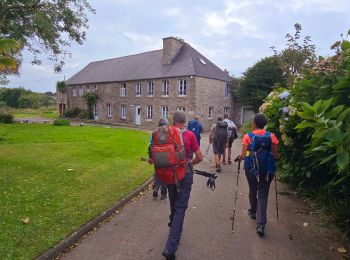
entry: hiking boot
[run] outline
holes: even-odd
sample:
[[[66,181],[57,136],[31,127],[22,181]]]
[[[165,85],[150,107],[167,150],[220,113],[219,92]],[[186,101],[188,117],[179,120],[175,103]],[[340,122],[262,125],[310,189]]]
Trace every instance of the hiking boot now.
[[[158,191],[154,190],[153,193],[153,198],[157,198],[158,196]]]
[[[256,213],[254,212],[250,209],[248,209],[248,215],[251,217],[249,218],[256,219]]]
[[[264,226],[258,225],[256,229],[256,231],[258,234],[258,235],[262,237],[263,235],[264,237]]]
[[[222,170],[221,166],[220,165],[219,163],[217,166],[216,164],[216,172],[221,172]]]
[[[232,164],[231,158],[228,158],[227,162],[228,164]]]
[[[162,254],[166,259],[167,260],[175,260],[175,258],[176,258],[174,253],[169,253],[165,248],[162,253]]]
[[[162,200],[166,199],[167,195],[162,193],[161,194],[160,200],[161,199]]]

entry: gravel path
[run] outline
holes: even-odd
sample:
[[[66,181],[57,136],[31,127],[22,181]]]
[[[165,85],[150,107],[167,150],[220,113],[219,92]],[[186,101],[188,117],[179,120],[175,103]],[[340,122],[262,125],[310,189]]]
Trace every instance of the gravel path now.
[[[271,185],[268,213],[268,221],[265,238],[259,238],[255,231],[255,222],[247,216],[248,202],[248,188],[243,169],[240,174],[236,215],[235,220],[235,233],[231,233],[231,220],[236,180],[237,164],[223,166],[223,172],[219,174],[216,184],[217,189],[213,192],[206,187],[206,178],[199,176],[195,176],[188,210],[187,210],[181,243],[177,255],[177,259],[281,259],[286,260],[293,259],[339,259],[331,249],[330,237],[325,230],[319,228],[317,214],[310,214],[309,210],[293,193],[280,185],[281,193],[279,197],[280,219],[278,223],[276,218],[274,185]],[[167,200],[153,199],[150,190],[138,199],[131,203],[95,232],[83,239],[78,246],[62,257],[66,259],[150,259],[154,260],[165,259],[161,256],[168,234],[168,224],[169,205]],[[198,169],[213,170],[213,156],[211,150],[203,163],[197,166]],[[233,148],[233,159],[240,153],[240,140],[235,140]],[[203,136],[202,147],[203,154],[208,145],[207,136]]]

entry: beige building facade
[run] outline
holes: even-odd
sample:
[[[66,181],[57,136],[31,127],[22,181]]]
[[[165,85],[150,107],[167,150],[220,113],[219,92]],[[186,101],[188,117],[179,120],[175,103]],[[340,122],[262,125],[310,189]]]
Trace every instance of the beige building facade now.
[[[174,37],[163,38],[163,49],[151,52],[91,63],[67,81],[68,89],[63,95],[62,99],[66,108],[80,107],[86,109],[86,105],[82,95],[88,92],[95,92],[100,97],[94,107],[94,116],[96,121],[102,123],[128,125],[151,129],[156,128],[160,117],[171,119],[172,113],[176,110],[184,110],[190,119],[194,114],[199,116],[201,122],[207,131],[216,120],[216,116],[228,112],[233,119],[235,112],[230,93],[231,79],[226,71],[221,70],[202,55],[182,40]],[[57,94],[62,97],[61,93]]]

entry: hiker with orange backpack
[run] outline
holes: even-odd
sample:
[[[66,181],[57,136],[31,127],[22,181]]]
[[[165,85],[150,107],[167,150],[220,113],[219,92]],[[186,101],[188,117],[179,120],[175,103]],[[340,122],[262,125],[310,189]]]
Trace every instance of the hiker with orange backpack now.
[[[198,164],[203,160],[203,156],[194,133],[186,129],[186,114],[182,111],[176,111],[173,115],[173,126],[163,126],[153,133],[152,137],[151,152],[151,160],[154,165],[156,173],[163,182],[168,184],[168,190],[170,206],[170,213],[168,226],[170,227],[168,238],[162,254],[166,259],[175,259],[175,252],[177,251],[181,237],[185,214],[189,202],[190,194],[193,182],[193,176],[192,165]],[[195,157],[191,160],[193,156]]]
[[[253,131],[246,134],[244,136],[242,144],[242,152],[239,160],[244,160],[244,168],[249,187],[249,193],[250,209],[248,210],[248,214],[252,219],[256,219],[256,225],[257,223],[256,231],[260,236],[264,236],[265,228],[267,221],[267,208],[269,191],[270,185],[275,175],[275,164],[274,160],[278,158],[278,151],[277,146],[279,142],[274,134],[264,130],[267,120],[263,114],[255,114],[253,121]]]

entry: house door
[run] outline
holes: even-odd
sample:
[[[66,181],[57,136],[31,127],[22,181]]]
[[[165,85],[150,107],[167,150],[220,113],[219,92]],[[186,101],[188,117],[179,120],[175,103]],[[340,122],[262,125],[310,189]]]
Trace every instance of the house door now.
[[[137,105],[135,105],[135,124],[137,125],[141,125],[141,106]]]

